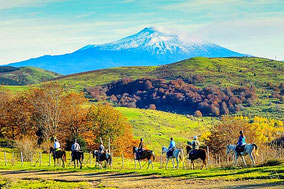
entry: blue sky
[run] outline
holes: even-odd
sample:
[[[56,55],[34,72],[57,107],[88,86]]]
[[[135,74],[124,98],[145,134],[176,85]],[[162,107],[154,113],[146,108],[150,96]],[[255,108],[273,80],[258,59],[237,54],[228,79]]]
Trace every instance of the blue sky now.
[[[284,60],[284,0],[278,0],[158,0],[0,0],[0,64],[9,63],[48,54],[60,54],[72,52],[88,44],[98,44],[113,41],[137,32],[145,27],[154,26],[166,32],[173,33],[178,33],[183,38],[196,38],[212,42],[238,52],[250,54],[263,57],[274,58]]]

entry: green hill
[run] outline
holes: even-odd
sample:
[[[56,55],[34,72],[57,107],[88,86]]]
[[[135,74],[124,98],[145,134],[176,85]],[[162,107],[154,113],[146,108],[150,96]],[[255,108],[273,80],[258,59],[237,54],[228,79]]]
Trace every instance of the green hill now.
[[[129,77],[135,79],[143,77],[157,78],[161,78],[169,80],[178,78],[187,79],[196,75],[200,75],[204,77],[205,81],[201,83],[197,83],[201,86],[212,84],[220,86],[237,85],[247,85],[251,84],[260,87],[264,86],[268,82],[275,84],[277,84],[284,81],[284,77],[283,73],[284,69],[284,63],[280,61],[276,61],[268,59],[251,57],[218,58],[208,58],[198,57],[171,64],[160,66],[130,67],[113,68],[86,72],[64,76],[57,79],[56,80],[74,89],[81,90],[89,86],[102,85],[122,78]]]
[[[217,120],[209,117],[205,118],[198,118],[192,117],[188,118],[184,115],[177,114],[154,110],[143,109],[120,107],[115,108],[120,111],[125,116],[126,116],[130,123],[133,127],[133,131],[135,138],[140,139],[142,136],[147,147],[152,149],[152,150],[160,152],[162,146],[168,146],[170,137],[174,138],[178,146],[184,146],[188,140],[192,140],[193,136],[202,134],[208,129],[210,125],[217,123]]]
[[[258,100],[255,104],[242,110],[239,114],[255,116],[256,115],[268,117],[274,117],[283,120],[284,116],[283,103],[277,98],[272,97],[272,93],[275,91],[275,87],[278,87],[280,83],[284,83],[284,62],[267,59],[263,58],[251,57],[216,58],[210,58],[198,57],[171,64],[160,66],[130,67],[113,68],[93,71],[70,75],[57,78],[54,80],[63,84],[70,89],[81,91],[86,88],[92,86],[104,85],[111,82],[127,77],[134,79],[143,78],[141,77],[157,78],[169,80],[180,78],[186,81],[192,82],[195,86],[204,87],[210,85],[215,85],[220,87],[231,86],[255,86]]]
[[[39,68],[29,67],[22,67],[18,68],[9,66],[1,66],[0,69],[0,84],[3,85],[25,85],[38,83],[52,79],[56,78],[57,77],[61,75],[59,74],[45,70]]]

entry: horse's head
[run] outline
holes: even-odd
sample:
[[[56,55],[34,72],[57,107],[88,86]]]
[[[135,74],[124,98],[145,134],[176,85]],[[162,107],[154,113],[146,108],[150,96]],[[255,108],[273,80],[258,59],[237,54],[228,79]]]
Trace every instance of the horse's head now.
[[[133,147],[133,154],[135,154],[138,150],[138,148],[137,147]]]
[[[233,149],[233,145],[227,145],[226,150],[226,154],[229,154]]]
[[[55,150],[53,147],[50,147],[50,153],[53,153]]]
[[[189,153],[192,148],[188,145],[187,144],[186,149],[187,155]]]
[[[99,151],[95,150],[93,152],[93,158],[95,158],[97,156],[98,152]]]
[[[167,152],[168,151],[167,147],[163,146],[162,149],[162,154]]]

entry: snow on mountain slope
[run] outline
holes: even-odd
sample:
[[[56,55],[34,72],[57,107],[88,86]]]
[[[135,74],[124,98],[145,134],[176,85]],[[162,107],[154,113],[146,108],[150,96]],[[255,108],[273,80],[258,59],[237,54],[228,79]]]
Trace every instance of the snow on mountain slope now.
[[[68,54],[53,56],[43,56],[16,63],[10,64],[13,66],[34,66],[64,74],[69,74],[112,67],[127,66],[143,66],[160,65],[174,62],[193,57],[201,56],[208,57],[221,57],[244,56],[246,55],[235,52],[212,43],[197,41],[183,41],[176,35],[165,34],[152,27],[148,27],[135,34],[124,38],[117,41],[100,45],[88,45],[72,53]]]

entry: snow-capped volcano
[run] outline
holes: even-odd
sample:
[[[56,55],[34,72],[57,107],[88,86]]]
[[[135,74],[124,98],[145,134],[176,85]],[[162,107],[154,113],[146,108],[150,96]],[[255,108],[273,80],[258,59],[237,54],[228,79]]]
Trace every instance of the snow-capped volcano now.
[[[188,41],[182,40],[176,35],[172,34],[168,34],[161,32],[154,27],[144,28],[144,29],[137,33],[114,42],[98,45],[88,45],[72,53],[63,55],[51,56],[45,56],[16,63],[10,64],[14,66],[34,66],[64,74],[78,73],[79,72],[121,66],[146,66],[166,64],[197,56],[212,57],[220,57],[243,56],[244,55],[211,43],[199,41]]]
[[[117,41],[100,45],[88,45],[79,50],[84,50],[90,48],[99,48],[102,50],[123,50],[130,49],[134,50],[139,48],[150,52],[153,54],[157,53],[160,54],[164,54],[169,53],[173,54],[178,51],[185,53],[188,53],[196,47],[207,46],[214,45],[209,43],[200,41],[196,42],[197,41],[182,41],[177,35],[171,34],[166,34],[161,32],[157,29],[153,27],[148,27],[150,28],[145,28],[136,34],[129,36]]]

